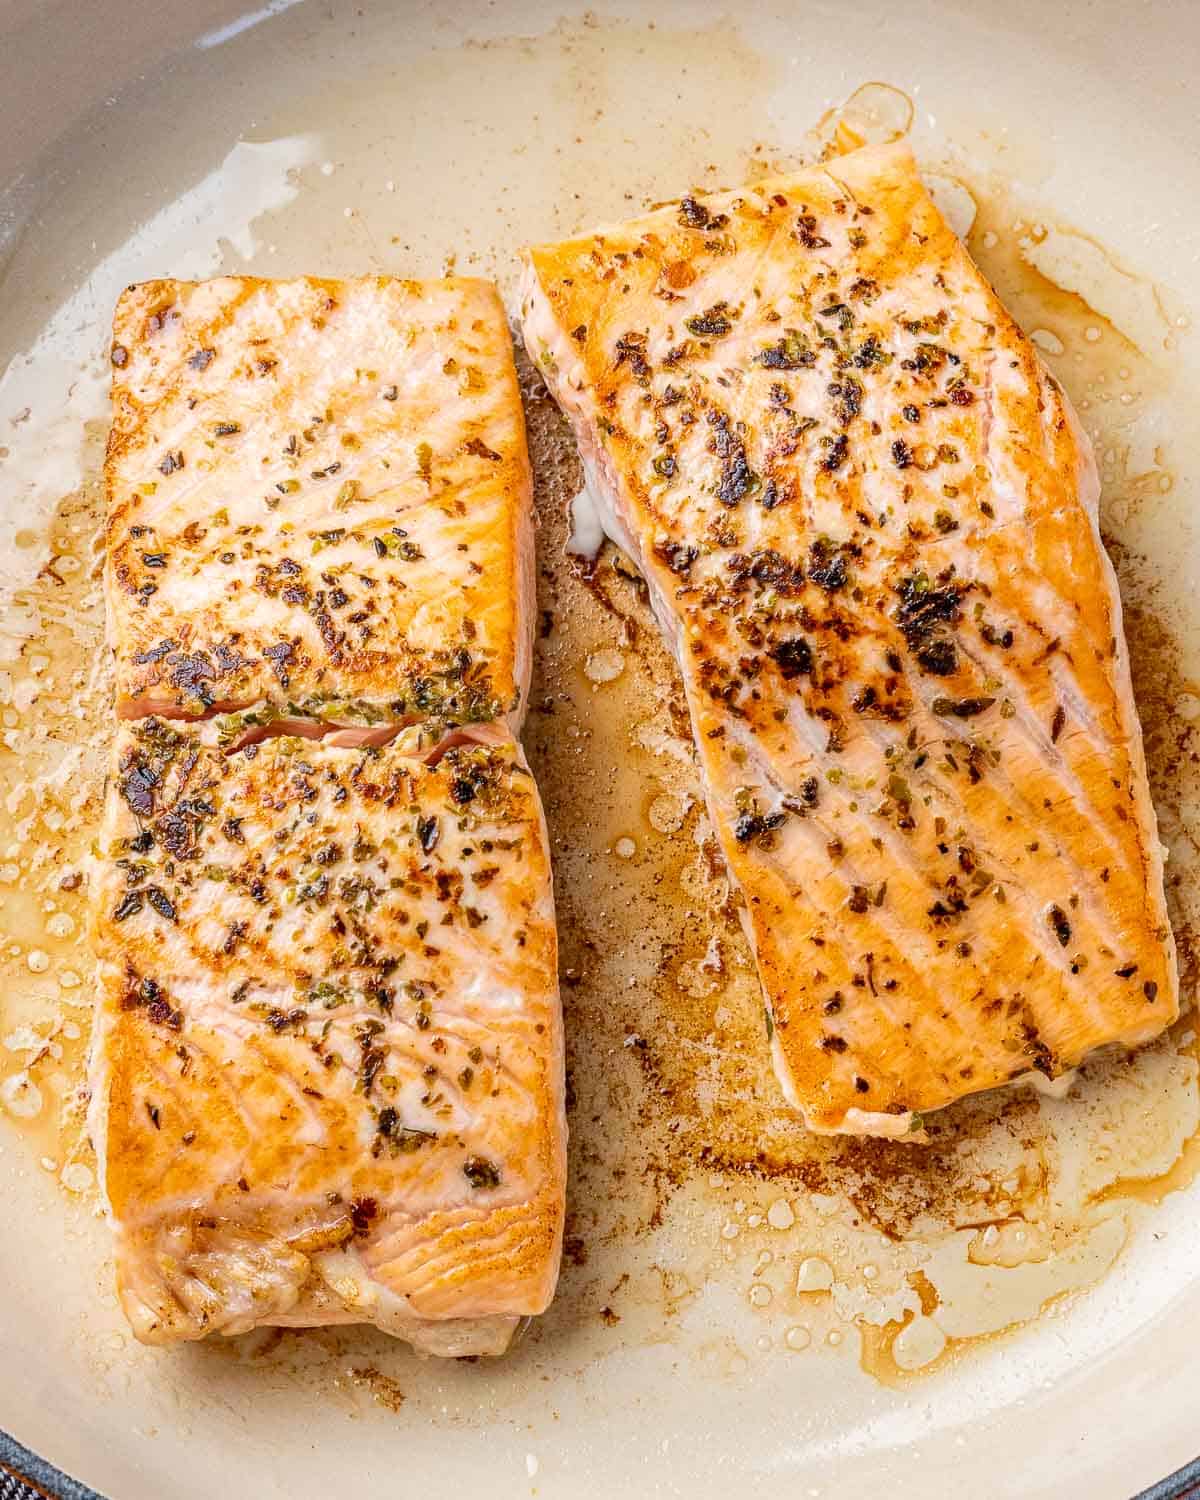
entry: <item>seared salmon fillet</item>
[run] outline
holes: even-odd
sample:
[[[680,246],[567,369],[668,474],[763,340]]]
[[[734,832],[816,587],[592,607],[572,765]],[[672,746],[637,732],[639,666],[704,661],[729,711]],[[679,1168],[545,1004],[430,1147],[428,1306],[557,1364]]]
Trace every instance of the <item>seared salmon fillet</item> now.
[[[106,464],[108,500],[106,584],[120,715],[188,717],[261,702],[270,713],[355,723],[423,718],[453,724],[520,716],[529,669],[532,574],[530,475],[508,326],[493,285],[469,279],[423,282],[377,277],[346,281],[228,277],[199,283],[162,280],[128,288],[117,307],[111,352],[113,420]]]
[[[219,721],[192,725],[151,718],[120,727],[97,863],[94,940],[103,974],[93,1058],[92,1133],[116,1238],[119,1298],[139,1340],[158,1344],[269,1325],[368,1321],[436,1354],[501,1353],[521,1317],[543,1311],[554,1291],[562,1230],[564,1179],[563,1061],[551,879],[540,801],[519,747],[501,725],[459,733],[428,754],[411,733],[374,746],[282,735],[227,753]]]
[[[1160,1033],[1178,1014],[1176,964],[1114,574],[1099,539],[1097,470],[1071,406],[930,200],[906,146],[868,147],[818,167],[717,196],[691,196],[634,221],[528,252],[522,307],[527,348],[576,430],[591,489],[611,536],[638,563],[681,667],[710,814],[740,892],[765,994],[765,1026],[785,1094],[813,1130],[913,1136],[923,1113],[1030,1073],[1054,1079],[1104,1044],[1137,1045]]]

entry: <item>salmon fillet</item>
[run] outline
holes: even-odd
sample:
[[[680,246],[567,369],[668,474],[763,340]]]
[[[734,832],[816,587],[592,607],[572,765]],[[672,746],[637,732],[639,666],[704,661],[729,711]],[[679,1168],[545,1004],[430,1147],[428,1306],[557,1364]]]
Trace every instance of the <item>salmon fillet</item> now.
[[[261,703],[272,713],[358,723],[424,718],[454,724],[520,717],[529,667],[532,576],[530,477],[511,345],[503,309],[491,283],[466,279],[424,283],[381,277],[344,281],[228,277],[200,283],[163,280],[130,287],[119,301],[113,334],[113,420],[106,464],[108,504],[106,585],[120,715],[181,717]]]
[[[913,1136],[923,1113],[1030,1073],[1053,1080],[1104,1044],[1137,1045],[1160,1033],[1178,1014],[1176,965],[1115,579],[1097,532],[1098,479],[1088,445],[1066,399],[927,196],[907,147],[868,147],[825,165],[718,196],[691,196],[634,221],[528,252],[522,306],[527,347],[575,429],[592,493],[610,535],[640,567],[681,668],[710,815],[737,883],[765,994],[765,1028],[786,1096],[813,1130]]]
[[[101,964],[90,1126],[116,1237],[119,1298],[139,1340],[158,1344],[269,1325],[368,1321],[435,1354],[501,1353],[520,1318],[544,1310],[554,1291],[562,1232],[565,1122],[553,904],[546,836],[536,789],[519,747],[502,725],[460,734],[429,755],[411,735],[367,746],[278,735],[227,754],[219,721],[196,726],[149,718],[120,728],[96,868],[94,942]]]

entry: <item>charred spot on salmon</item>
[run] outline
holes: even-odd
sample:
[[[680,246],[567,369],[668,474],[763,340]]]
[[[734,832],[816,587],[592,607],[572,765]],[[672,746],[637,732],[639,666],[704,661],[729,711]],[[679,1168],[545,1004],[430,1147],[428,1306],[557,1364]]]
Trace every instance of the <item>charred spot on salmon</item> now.
[[[474,1190],[481,1191],[497,1188],[502,1180],[499,1166],[489,1158],[473,1154],[465,1160],[462,1167],[462,1173]]]
[[[779,811],[768,814],[759,814],[744,810],[734,822],[734,834],[738,842],[744,844],[760,836],[772,832],[786,821],[786,813]]]
[[[958,660],[957,649],[953,641],[943,638],[933,641],[921,647],[916,654],[918,663],[925,672],[937,676],[950,676],[957,670]]]
[[[146,1016],[154,1023],[165,1026],[172,1030],[178,1031],[182,1029],[184,1022],[182,1011],[172,1006],[167,999],[157,996],[146,1004]]]
[[[1052,720],[1050,737],[1052,743],[1057,743],[1066,722],[1066,711],[1061,704],[1056,707]]]
[[[902,439],[896,439],[891,446],[891,455],[896,468],[903,469],[910,467],[913,462],[913,454],[909,444]]]
[[[744,447],[739,442],[724,463],[716,495],[726,506],[735,507],[747,495],[759,487],[759,478],[749,466]]]
[[[135,663],[141,665],[154,664],[160,661],[178,649],[178,642],[173,639],[165,639],[154,646],[135,654],[133,658]]]
[[[802,637],[796,637],[780,642],[770,650],[768,654],[778,667],[784,680],[791,680],[811,672],[813,665],[813,653],[810,643]]]
[[[392,1151],[401,1154],[409,1154],[437,1139],[436,1132],[404,1125],[401,1121],[398,1111],[393,1106],[386,1106],[380,1111],[377,1121],[377,1148],[382,1147],[385,1142],[390,1145]]]
[[[811,545],[808,568],[808,577],[819,587],[828,592],[835,592],[845,587],[849,577],[845,557],[827,539],[819,538]]]
[[[836,418],[843,426],[847,426],[860,414],[863,388],[857,380],[847,375],[827,386],[827,394],[834,398],[833,412]]]
[[[939,633],[942,626],[957,624],[961,617],[962,592],[952,584],[934,587],[925,573],[916,573],[902,580],[897,589],[901,601],[894,616],[901,629],[909,649],[913,651],[922,669],[934,676],[948,676],[957,670],[958,658],[954,644]]]
[[[150,816],[154,809],[153,789],[159,784],[160,778],[151,767],[141,762],[136,762],[118,782],[118,788],[121,795],[135,814],[143,817]]]
[[[760,480],[749,466],[743,441],[731,428],[728,415],[715,407],[708,411],[707,420],[714,432],[707,448],[721,459],[721,474],[716,491],[718,499],[729,508],[737,506],[745,495],[759,488]]]
[[[921,342],[912,357],[901,361],[901,368],[920,374],[928,374],[936,372],[948,362],[956,364],[960,363],[959,358],[940,346],[930,342]]]
[[[816,362],[816,355],[810,348],[806,339],[798,330],[789,328],[781,338],[761,351],[756,357],[756,363],[765,368],[779,370],[795,370],[812,367]],[[786,390],[783,397],[786,403],[787,395]]]
[[[218,678],[239,670],[250,665],[249,659],[241,655],[227,644],[223,642],[215,645],[212,650]]]
[[[207,686],[217,675],[210,660],[205,653],[199,651],[190,654],[184,653],[174,654],[167,658],[169,682],[182,693],[195,696],[205,708],[210,707],[215,700]]]
[[[281,686],[285,689],[289,686],[290,680],[287,668],[294,658],[294,649],[291,643],[285,641],[263,648],[263,655],[271,664],[273,672]]]
[[[122,922],[143,910],[144,902],[142,892],[134,890],[126,894],[113,911],[113,919],[118,922]]]
[[[307,1014],[303,1009],[297,1008],[287,1011],[277,1008],[271,1008],[266,1015],[266,1022],[270,1029],[278,1036],[288,1032],[295,1032],[303,1029],[308,1019]]]
[[[351,1220],[355,1234],[363,1234],[367,1233],[373,1220],[378,1217],[379,1210],[377,1200],[372,1197],[364,1196],[352,1200],[350,1206]]]
[[[1014,641],[1014,633],[1011,628],[1001,632],[996,630],[991,624],[983,623],[980,632],[982,637],[987,644],[1005,649],[1010,648]]]
[[[877,337],[873,333],[865,339],[853,353],[852,362],[855,367],[861,369],[881,368],[890,363],[892,357],[881,345]]]
[[[730,332],[732,325],[728,303],[723,301],[717,303],[702,313],[685,320],[684,327],[696,337],[707,338],[722,338]]]
[[[878,702],[878,693],[874,685],[866,685],[852,699],[852,707],[856,713],[866,713],[875,708]]]
[[[1047,921],[1062,947],[1066,947],[1071,940],[1072,930],[1070,923],[1065,913],[1059,905],[1052,905],[1047,914]]]
[[[645,356],[646,335],[629,331],[616,340],[616,368],[627,363],[634,378],[640,384],[647,384],[653,371]]]
[[[707,207],[690,194],[681,199],[678,220],[681,227],[703,230],[722,228],[728,223],[728,217],[725,213],[711,214]]]
[[[815,215],[805,210],[798,216],[794,232],[795,236],[803,247],[810,250],[830,247],[830,241],[817,233],[817,221]]]
[[[665,541],[657,544],[654,549],[655,555],[673,572],[681,577],[686,577],[699,554],[699,549],[693,545],[670,541]]]
[[[174,905],[161,888],[154,884],[145,888],[145,897],[154,911],[165,920],[174,923],[177,919],[177,914]]]
[[[772,590],[785,597],[796,596],[802,592],[805,580],[805,571],[801,564],[792,562],[774,549],[767,548],[750,554],[736,553],[728,559],[726,566],[731,576],[731,584],[736,589],[744,588],[751,582]]]
[[[165,848],[177,857],[186,857],[193,842],[193,830],[189,819],[179,811],[171,811],[161,817],[157,826],[159,836]]]
[[[938,716],[950,716],[962,719],[978,716],[993,706],[997,700],[993,697],[982,696],[958,699],[938,698],[933,701],[932,710]]]
[[[848,437],[843,433],[832,439],[822,440],[827,444],[826,451],[821,460],[821,468],[828,472],[834,472],[842,466],[848,454]]]

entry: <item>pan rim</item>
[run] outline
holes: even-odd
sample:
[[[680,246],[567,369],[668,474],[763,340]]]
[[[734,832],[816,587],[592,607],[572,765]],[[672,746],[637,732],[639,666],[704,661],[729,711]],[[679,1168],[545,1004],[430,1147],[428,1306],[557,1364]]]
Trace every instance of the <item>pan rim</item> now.
[[[108,1500],[105,1496],[60,1470],[19,1442],[4,1430],[0,1428],[0,1473],[6,1470],[16,1479],[32,1485],[51,1500]],[[1200,1456],[1193,1460],[1137,1494],[1130,1500],[1200,1500]]]

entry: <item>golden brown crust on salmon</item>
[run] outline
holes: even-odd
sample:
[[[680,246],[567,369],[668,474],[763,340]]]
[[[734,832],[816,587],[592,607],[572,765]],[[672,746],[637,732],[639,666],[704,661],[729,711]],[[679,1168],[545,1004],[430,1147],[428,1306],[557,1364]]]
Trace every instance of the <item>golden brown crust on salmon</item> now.
[[[447,746],[433,759],[405,745],[347,746],[280,735],[227,755],[217,722],[193,727],[151,719],[120,729],[97,865],[94,940],[102,968],[91,1123],[116,1236],[121,1301],[140,1339],[161,1343],[276,1322],[367,1320],[440,1353],[502,1348],[520,1316],[543,1311],[554,1291],[562,1229],[565,1130],[553,904],[545,834],[535,786],[516,742],[498,728]]]
[[[641,565],[683,673],[710,810],[739,885],[767,999],[767,1026],[784,1088],[813,1128],[903,1134],[919,1113],[1034,1070],[1053,1078],[1105,1043],[1137,1044],[1159,1033],[1178,1014],[1177,976],[1162,887],[1162,861],[1130,686],[1115,579],[1097,534],[1095,465],[1068,403],[929,199],[906,147],[868,148],[816,168],[726,194],[687,198],[644,218],[529,252],[524,307],[526,344],[574,426],[611,532]]]
[[[425,283],[380,276],[346,281],[228,277],[200,283],[156,281],[128,288],[117,307],[111,352],[113,420],[105,469],[109,503],[106,581],[120,714],[189,716],[264,701],[283,711],[357,723],[423,717],[456,724],[508,716],[518,724],[528,678],[532,538],[529,466],[507,322],[493,285],[467,278]]]

